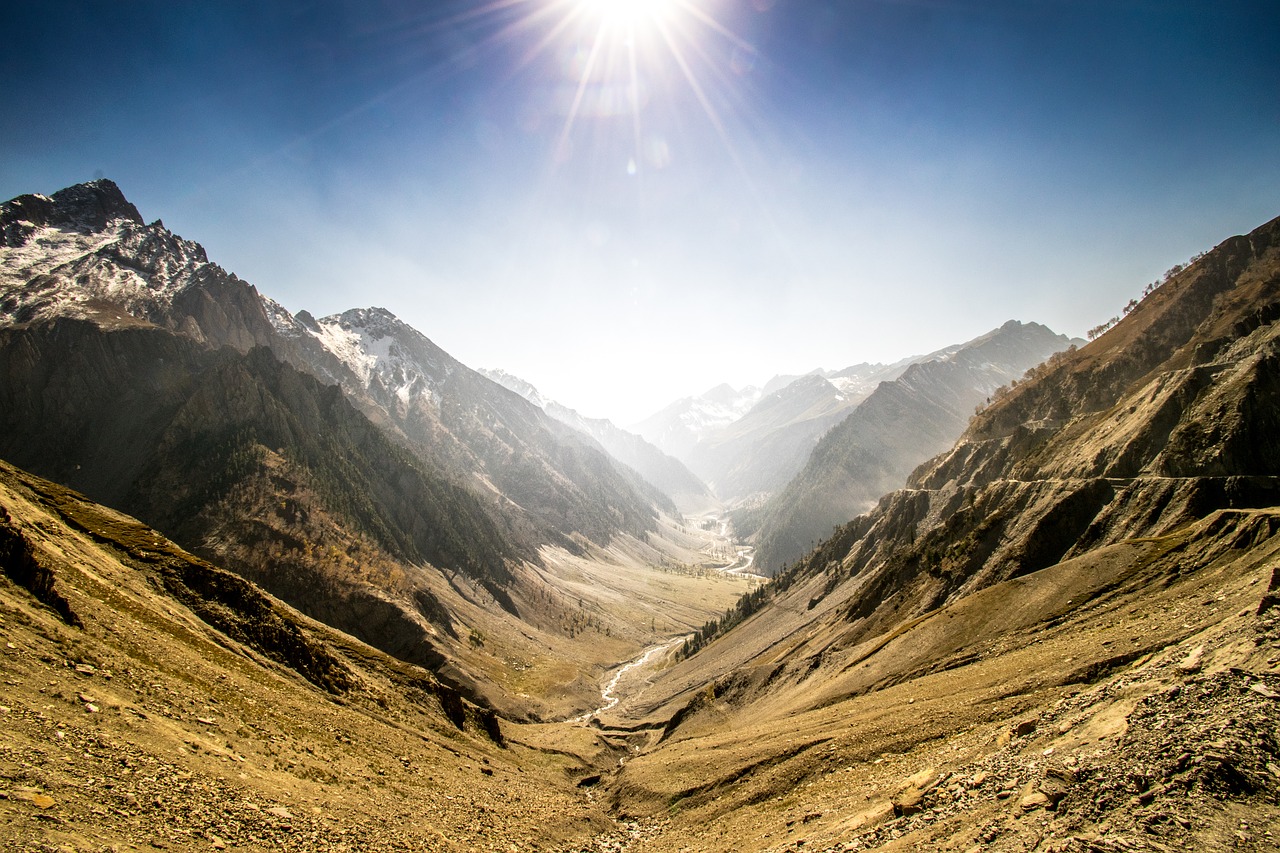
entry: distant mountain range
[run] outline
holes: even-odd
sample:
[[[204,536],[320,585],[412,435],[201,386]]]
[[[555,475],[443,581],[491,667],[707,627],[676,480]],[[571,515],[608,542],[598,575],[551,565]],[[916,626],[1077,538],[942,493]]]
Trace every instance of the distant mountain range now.
[[[951,446],[979,407],[997,391],[1049,357],[1075,344],[1040,324],[1011,321],[986,335],[911,363],[896,379],[883,381],[820,439],[801,471],[762,507],[734,516],[739,535],[751,535],[757,547],[756,565],[769,574],[802,556],[831,533],[832,529],[871,509],[881,496],[899,487],[918,464]]]
[[[710,486],[722,501],[752,506],[757,511],[739,515],[739,534],[754,533],[762,524],[758,504],[782,491],[808,465],[830,465],[832,446],[885,439],[896,449],[874,452],[902,456],[895,463],[882,462],[875,471],[849,471],[849,480],[863,483],[842,488],[856,496],[835,495],[839,506],[796,535],[809,545],[831,530],[829,520],[846,521],[886,491],[898,485],[915,464],[944,448],[958,435],[974,406],[990,393],[1071,342],[1039,325],[1013,322],[969,342],[887,364],[860,363],[838,370],[815,370],[803,375],[777,375],[760,389],[750,385],[740,391],[724,384],[698,396],[679,400],[634,427],[638,433],[683,462]],[[923,365],[952,365],[925,369],[924,374],[914,374],[907,386],[913,394],[936,398],[936,403],[900,412],[909,422],[900,433],[890,428],[874,439],[848,436],[824,442],[825,463],[812,459],[821,438],[863,406],[882,386]],[[786,553],[769,551],[767,565],[799,555],[788,545]],[[882,406],[891,392],[885,391],[873,407]],[[771,513],[776,516],[781,505],[775,500]],[[863,419],[884,418],[867,412]]]
[[[588,418],[561,403],[543,397],[536,387],[527,381],[501,370],[480,369],[484,376],[527,399],[556,420],[596,440],[610,455],[638,473],[650,484],[668,498],[681,513],[696,515],[718,507],[718,502],[703,483],[678,460],[666,454],[638,435],[619,428],[608,419]]]

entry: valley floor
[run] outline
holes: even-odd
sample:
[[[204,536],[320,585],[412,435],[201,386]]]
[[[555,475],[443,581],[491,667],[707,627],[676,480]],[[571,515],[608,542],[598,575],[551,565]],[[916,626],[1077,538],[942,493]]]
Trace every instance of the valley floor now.
[[[306,619],[291,623],[321,663],[272,658],[217,613],[198,616],[173,594],[172,575],[188,558],[135,523],[100,508],[89,526],[55,495],[27,492],[10,479],[0,489],[9,521],[54,573],[47,583],[18,584],[13,563],[0,583],[0,839],[22,851],[206,850],[772,851],[948,850],[965,851],[1275,850],[1280,844],[1280,607],[1275,608],[1280,516],[1269,511],[1222,513],[1172,538],[1131,543],[1008,582],[933,613],[869,649],[831,650],[808,677],[771,685],[749,674],[687,694],[663,653],[621,675],[613,691],[623,701],[589,721],[514,725],[456,698],[425,674]],[[1203,560],[1178,549],[1195,541]],[[73,619],[57,615],[60,595]]]

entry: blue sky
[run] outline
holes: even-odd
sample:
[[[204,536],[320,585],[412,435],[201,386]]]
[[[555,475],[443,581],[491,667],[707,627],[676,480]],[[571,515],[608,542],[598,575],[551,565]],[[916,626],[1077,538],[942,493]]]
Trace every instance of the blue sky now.
[[[0,10],[0,197],[46,192],[102,175],[114,179],[145,216],[205,245],[213,259],[290,308],[320,315],[371,304],[389,308],[469,365],[513,371],[583,413],[631,424],[676,398],[721,382],[761,384],[774,374],[898,358],[974,337],[1010,319],[1037,321],[1074,336],[1107,319],[1172,264],[1280,214],[1280,21],[1271,3],[1054,0],[979,2],[931,0],[626,0],[629,13],[607,12],[607,0],[500,0],[496,2],[51,2]]]

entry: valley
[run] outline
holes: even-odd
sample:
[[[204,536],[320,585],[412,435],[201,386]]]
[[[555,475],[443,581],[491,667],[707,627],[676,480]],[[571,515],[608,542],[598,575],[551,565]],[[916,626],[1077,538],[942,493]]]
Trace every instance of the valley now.
[[[508,372],[471,370],[383,308],[291,314],[131,205],[109,180],[4,203],[0,226],[0,840],[18,851],[521,850],[573,853],[955,851],[1277,850],[1280,832],[1280,219],[1224,242],[1167,275],[1087,344],[1017,320],[970,341],[898,362],[787,376],[742,392],[724,386],[677,403],[645,422],[652,440],[577,414]]]

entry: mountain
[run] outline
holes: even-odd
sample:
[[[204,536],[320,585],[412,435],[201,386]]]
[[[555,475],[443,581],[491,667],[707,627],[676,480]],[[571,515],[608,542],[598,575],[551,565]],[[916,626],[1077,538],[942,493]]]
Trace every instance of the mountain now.
[[[757,524],[735,522],[740,534],[755,533],[756,565],[770,573],[801,556],[837,526],[871,509],[879,498],[901,485],[916,466],[952,445],[965,428],[975,409],[1000,388],[1072,343],[1039,324],[1011,321],[984,336],[911,364],[896,380],[884,381],[820,439],[801,471],[755,515]]]
[[[1232,809],[1269,821],[1280,791],[1273,773],[1280,745],[1270,733],[1280,692],[1280,639],[1274,609],[1280,598],[1280,430],[1280,223],[1279,219],[1223,243],[1163,283],[1095,341],[1035,369],[977,414],[954,447],[916,468],[908,482],[690,640],[681,662],[659,674],[617,714],[631,731],[648,728],[663,746],[629,760],[605,791],[618,810],[635,816],[682,811],[685,842],[707,825],[758,846],[806,839],[805,849],[967,849],[976,841],[996,849],[1111,849],[1104,839],[1159,836],[1178,846],[1216,849],[1233,838],[1260,851],[1273,842],[1240,830]],[[722,838],[702,849],[730,849]]]
[[[838,413],[863,399],[880,381],[898,376],[910,361],[892,365],[860,364],[838,371],[815,370],[802,376],[778,375],[759,389],[751,385],[739,392],[725,383],[700,395],[675,402],[635,427],[637,432],[686,465],[711,486],[721,500],[740,500],[781,488],[806,459],[815,439],[840,418]]]
[[[317,320],[301,311],[293,323],[277,318],[282,336],[308,355],[306,365],[313,373],[323,375],[326,362],[310,353],[332,354],[346,369],[339,374],[340,384],[357,398],[372,400],[374,416],[393,425],[418,454],[467,479],[479,493],[493,496],[504,514],[522,513],[533,522],[539,539],[576,549],[575,536],[605,546],[618,532],[641,536],[656,525],[655,495],[641,494],[632,472],[619,471],[601,447],[546,415],[541,409],[457,361],[416,330],[383,309],[357,309]]]
[[[1026,346],[1014,339],[1021,324],[1012,324],[1003,337],[989,342],[1000,330],[974,340],[889,364],[860,363],[837,371],[816,370],[802,376],[778,376],[767,383],[759,399],[735,419],[707,424],[680,457],[726,501],[745,503],[751,508],[739,516],[739,534],[754,533],[762,523],[759,502],[778,493],[810,463],[819,439],[844,420],[885,383],[891,383],[918,366],[944,364],[913,376],[906,388],[937,388],[923,392],[925,399],[936,393],[936,403],[925,403],[914,413],[927,419],[896,434],[891,428],[882,437],[889,447],[871,449],[872,454],[905,454],[901,459],[876,463],[873,468],[889,465],[888,470],[850,471],[847,480],[877,478],[863,486],[830,487],[839,506],[821,509],[804,529],[765,540],[765,566],[774,567],[830,531],[832,524],[847,520],[884,492],[897,485],[916,463],[948,446],[959,433],[974,406],[996,389],[1069,342],[1032,323],[1026,330]],[[782,504],[770,504],[774,528],[786,526],[779,516],[794,497]],[[1031,341],[1041,330],[1054,339],[1049,348]],[[791,519],[806,518],[813,501],[791,515]],[[838,493],[851,489],[859,494],[853,502]],[[911,430],[918,430],[919,449],[912,449]],[[982,347],[970,357],[960,355],[965,349]],[[802,475],[803,481],[813,481],[815,474]]]
[[[705,435],[689,453],[689,464],[725,500],[741,499],[780,489],[807,458],[817,438],[841,418],[847,409],[848,398],[831,382],[819,375],[812,374],[799,378],[760,400],[738,419]]]
[[[687,464],[692,450],[703,437],[715,430],[733,423],[748,411],[761,397],[760,389],[749,385],[740,391],[727,384],[721,384],[699,396],[682,398],[632,427],[634,431],[666,453]]]
[[[437,468],[508,511],[513,503],[537,537],[573,547],[575,534],[603,545],[618,531],[641,535],[655,524],[656,510],[618,475],[605,456],[535,408],[451,358],[421,334],[382,309],[355,310],[317,321],[304,311],[296,317],[246,283],[209,261],[203,248],[168,231],[159,220],[147,226],[113,182],[102,180],[43,196],[21,196],[0,207],[0,325],[25,325],[60,317],[87,318],[108,328],[147,322],[215,348],[227,345],[242,352],[264,345],[280,359],[328,384],[339,384],[363,412],[381,426],[391,429],[430,467]]]
[[[699,514],[715,507],[717,503],[704,484],[678,460],[666,454],[636,434],[621,429],[607,419],[589,418],[558,402],[544,398],[533,384],[504,371],[480,369],[483,375],[534,404],[556,420],[592,438],[615,459],[636,472],[649,484],[662,493],[675,509],[687,514]]]
[[[553,704],[581,708],[599,692],[581,673],[596,665],[594,657],[632,648],[638,638],[607,613],[586,613],[584,598],[605,594],[559,581],[543,562],[550,556],[646,550],[655,563],[664,557],[658,499],[590,440],[448,356],[424,336],[381,309],[356,310],[318,320],[301,311],[296,317],[208,259],[201,246],[172,234],[158,221],[147,225],[111,181],[98,181],[44,196],[23,196],[0,207],[0,455],[140,517],[195,552],[249,577],[304,611],[408,661],[427,665],[461,691],[512,716],[558,713],[513,684],[514,672],[494,663],[503,656],[544,661],[548,680],[565,679]],[[584,629],[621,633],[586,656],[570,641]],[[686,544],[671,546],[683,562]]]
[[[1222,510],[1271,506],[1280,495],[1280,446],[1272,401],[1279,394],[1280,320],[1280,219],[1244,236],[1229,239],[1144,298],[1120,323],[1091,343],[1039,367],[977,414],[953,448],[916,468],[904,488],[884,496],[871,512],[850,521],[769,587],[777,595],[819,579],[821,594],[807,608],[814,617],[838,622],[845,646],[998,582],[1029,575],[1057,563],[1136,538],[1165,535]]]
[[[151,523],[199,554],[224,564],[318,618],[415,663],[437,666],[459,643],[455,602],[441,603],[448,573],[459,573],[507,612],[518,613],[515,566],[535,553],[510,534],[506,521],[471,492],[426,467],[355,409],[335,386],[323,386],[257,347],[244,355],[229,349],[209,350],[184,337],[146,326],[105,330],[92,323],[67,318],[0,332],[0,457],[40,471]],[[455,682],[476,691],[471,675]]]

